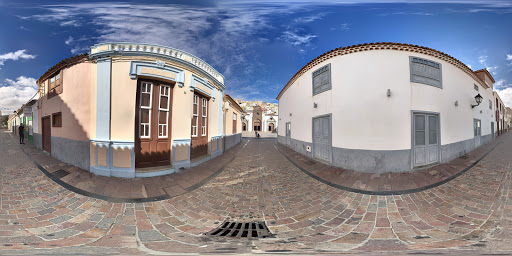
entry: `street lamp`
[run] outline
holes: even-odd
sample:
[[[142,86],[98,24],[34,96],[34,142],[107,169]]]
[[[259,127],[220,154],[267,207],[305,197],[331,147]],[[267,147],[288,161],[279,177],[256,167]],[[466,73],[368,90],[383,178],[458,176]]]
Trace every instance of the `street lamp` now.
[[[483,97],[479,94],[478,93],[475,97],[476,103],[478,104],[474,105],[471,105],[472,107],[473,108],[479,105],[480,105],[480,104],[482,101]]]

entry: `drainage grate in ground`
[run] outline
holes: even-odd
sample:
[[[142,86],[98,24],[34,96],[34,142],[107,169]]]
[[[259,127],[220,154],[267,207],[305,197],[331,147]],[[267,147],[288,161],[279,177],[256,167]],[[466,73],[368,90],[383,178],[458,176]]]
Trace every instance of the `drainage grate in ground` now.
[[[64,170],[60,169],[52,173],[54,176],[60,179],[68,175],[70,173]]]
[[[271,237],[271,234],[264,221],[248,222],[235,222],[225,221],[217,228],[205,234],[207,235],[228,237],[245,238],[264,238]]]

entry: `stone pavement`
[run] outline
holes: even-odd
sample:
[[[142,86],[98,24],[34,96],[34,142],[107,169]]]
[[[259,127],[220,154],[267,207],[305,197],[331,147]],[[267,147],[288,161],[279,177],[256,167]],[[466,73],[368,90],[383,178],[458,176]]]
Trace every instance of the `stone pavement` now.
[[[69,254],[188,254],[272,254],[276,253],[313,255],[320,254],[400,255],[415,254],[504,254],[512,252],[512,204],[510,192],[512,160],[512,134],[504,134],[496,148],[472,168],[458,177],[442,185],[416,193],[380,196],[350,192],[327,185],[307,175],[276,150],[275,140],[244,139],[234,159],[217,176],[195,190],[162,201],[139,203],[115,203],[78,194],[64,188],[47,177],[34,165],[12,137],[1,131],[0,136],[0,255]],[[224,237],[210,237],[202,234],[217,227],[223,220],[264,220],[275,237],[262,239],[232,239]]]
[[[196,189],[214,177],[223,170],[224,167],[232,161],[241,146],[240,144],[224,153],[213,161],[194,167],[184,170],[180,170],[176,173],[157,177],[128,179],[95,175],[86,170],[64,163],[52,157],[47,153],[38,149],[34,145],[25,144],[21,146],[24,153],[28,154],[31,160],[36,162],[38,166],[45,174],[56,182],[68,189],[74,192],[84,195],[113,202],[148,202],[166,199],[186,193]]]
[[[281,144],[277,144],[276,147],[282,154],[298,168],[308,175],[326,184],[348,191],[373,195],[397,195],[417,192],[435,187],[450,181],[468,171],[477,164],[499,144],[503,142],[504,137],[502,135],[493,141],[476,149],[471,152],[449,162],[418,170],[412,172],[374,173],[367,173],[355,171],[327,165],[304,156],[297,152]]]

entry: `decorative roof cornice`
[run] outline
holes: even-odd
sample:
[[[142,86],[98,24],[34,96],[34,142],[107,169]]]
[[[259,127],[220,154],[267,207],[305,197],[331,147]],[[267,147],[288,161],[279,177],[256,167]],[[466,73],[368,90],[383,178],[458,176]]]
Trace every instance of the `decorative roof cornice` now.
[[[426,47],[416,45],[388,42],[379,42],[375,43],[367,43],[337,48],[321,55],[311,61],[300,69],[288,82],[281,91],[276,98],[279,100],[282,95],[299,77],[318,64],[334,57],[360,52],[375,50],[391,50],[413,52],[428,55],[445,61],[455,66],[472,77],[476,81],[480,82],[482,86],[487,86],[469,67],[457,59],[445,53]]]
[[[473,72],[476,74],[480,72],[483,72],[487,74],[491,79],[492,82],[495,83],[495,81],[491,74],[490,73],[487,69],[481,69]]]
[[[222,89],[225,90],[224,80],[224,76],[210,65],[194,55],[184,51],[170,47],[150,44],[107,42],[109,43],[103,43],[97,44],[91,47],[91,59],[93,59],[116,55],[139,56],[148,56],[172,60],[195,69],[216,82],[221,85]]]

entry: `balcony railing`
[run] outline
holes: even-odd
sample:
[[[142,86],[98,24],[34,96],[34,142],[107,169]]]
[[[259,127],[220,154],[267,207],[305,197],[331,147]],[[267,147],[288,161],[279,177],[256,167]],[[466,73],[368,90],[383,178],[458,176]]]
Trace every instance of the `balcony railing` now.
[[[141,52],[159,54],[176,58],[186,61],[206,72],[223,84],[224,83],[224,79],[223,75],[207,63],[199,58],[191,54],[181,50],[170,47],[156,45],[146,44],[117,43],[116,43],[101,43],[103,44],[98,44],[91,47],[91,55],[95,55],[104,51],[125,52]]]

